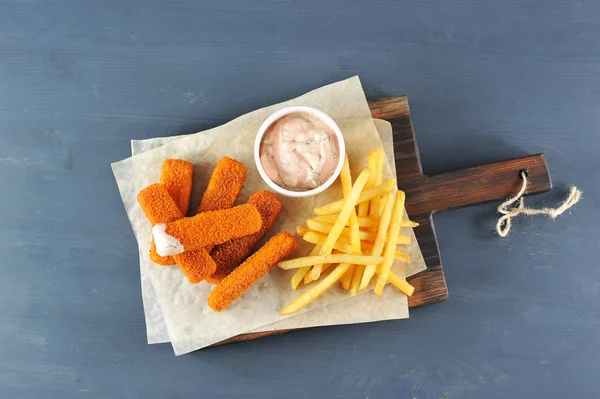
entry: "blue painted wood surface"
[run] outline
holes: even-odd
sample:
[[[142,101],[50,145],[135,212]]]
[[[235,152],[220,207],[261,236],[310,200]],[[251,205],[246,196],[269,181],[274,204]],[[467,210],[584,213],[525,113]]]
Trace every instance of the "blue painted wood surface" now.
[[[49,1],[0,1],[0,336],[0,398],[313,398],[589,398],[600,392],[600,230],[600,130],[600,3],[589,0],[557,1],[302,1]],[[567,215],[555,220],[519,218],[507,240],[494,237],[495,203],[441,214],[434,217],[450,292],[449,302],[412,311],[410,320],[316,329],[208,350],[176,359],[168,345],[146,346],[135,242],[108,164],[129,155],[129,140],[194,132],[218,125],[253,109],[295,97],[315,87],[358,74],[369,98],[408,94],[425,172],[431,173],[545,151],[555,187],[550,193],[529,199],[530,204],[552,206],[561,200],[572,183],[584,190],[584,199]]]

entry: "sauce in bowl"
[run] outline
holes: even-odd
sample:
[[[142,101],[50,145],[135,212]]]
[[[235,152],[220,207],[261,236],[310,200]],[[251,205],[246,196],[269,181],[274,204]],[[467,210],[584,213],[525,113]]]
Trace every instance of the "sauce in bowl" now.
[[[317,117],[303,112],[286,115],[274,122],[265,133],[260,144],[260,162],[267,176],[277,185],[290,191],[305,191],[314,189],[322,185],[334,174],[339,163],[340,148],[336,134],[327,124]]]

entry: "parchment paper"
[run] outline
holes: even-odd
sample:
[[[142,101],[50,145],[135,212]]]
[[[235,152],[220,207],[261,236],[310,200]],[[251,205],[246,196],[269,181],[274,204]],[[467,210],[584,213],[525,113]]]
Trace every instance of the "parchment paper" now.
[[[139,244],[142,258],[148,256],[151,227],[137,203],[136,196],[140,189],[159,180],[161,163],[167,158],[185,159],[195,164],[195,177],[192,207],[196,207],[214,166],[223,155],[240,160],[247,168],[249,172],[238,202],[245,202],[254,191],[266,188],[254,166],[252,147],[255,135],[262,121],[277,109],[293,105],[307,105],[323,110],[335,120],[344,134],[352,170],[359,171],[367,164],[367,150],[382,146],[358,78],[354,77],[316,90],[295,99],[249,113],[217,128],[189,136],[136,156],[113,164],[113,169],[126,210]],[[175,353],[179,355],[207,346],[233,336],[265,326],[284,319],[277,312],[304,290],[291,291],[289,287],[289,272],[277,269],[263,278],[225,312],[215,313],[206,306],[206,298],[211,288],[207,283],[190,285],[178,268],[148,264],[148,274],[157,296]],[[271,234],[283,230],[291,232],[308,217],[312,215],[312,208],[342,197],[341,188],[337,184],[317,197],[298,199],[282,198],[284,209],[271,230]],[[340,289],[331,289],[304,309],[303,313],[346,299],[348,294]],[[413,233],[409,231],[414,243],[405,249],[414,258],[410,267],[423,268],[423,261]],[[310,248],[306,243],[300,242],[296,256],[305,255]],[[405,265],[397,261],[392,270],[406,276]],[[386,178],[393,177],[387,162],[383,171]],[[388,290],[388,295],[404,296],[394,290]]]
[[[384,297],[380,298],[372,294],[365,296],[349,297],[345,300],[293,317],[258,328],[254,332],[333,325],[349,324],[408,318],[408,302],[406,296],[398,295],[390,295],[386,292]],[[147,271],[149,260],[140,253],[140,271],[142,286],[142,294],[147,330],[147,339],[149,344],[170,342],[169,337],[154,289],[150,281]],[[382,142],[385,153],[394,175],[396,173],[394,160],[393,139],[391,124],[385,120],[375,119],[376,128]],[[186,136],[174,136],[131,141],[132,155],[136,155],[175,141]],[[407,277],[420,271],[413,268],[407,271]],[[353,309],[349,313],[347,309]]]

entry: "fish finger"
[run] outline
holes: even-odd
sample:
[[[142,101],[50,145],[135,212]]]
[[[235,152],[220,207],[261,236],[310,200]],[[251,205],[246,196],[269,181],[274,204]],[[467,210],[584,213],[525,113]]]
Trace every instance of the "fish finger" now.
[[[255,233],[261,228],[262,222],[260,214],[255,206],[250,204],[244,204],[230,209],[200,213],[195,216],[184,218],[168,223],[158,223],[152,229],[158,254],[162,256],[173,256],[187,251],[199,249],[211,245],[221,244],[235,238]]]
[[[284,258],[290,255],[296,248],[297,242],[288,232],[281,232],[270,239],[266,244],[239,266],[230,274],[221,281],[210,293],[207,300],[209,305],[214,311],[219,312],[223,311],[262,277],[270,271]]]
[[[202,197],[197,213],[227,209],[232,208],[243,185],[246,175],[246,169],[243,164],[236,160],[226,157],[222,157],[218,163],[212,173],[207,187]],[[212,251],[213,247],[212,245],[205,248],[208,252]]]
[[[151,223],[156,224],[178,220],[184,217],[181,212],[162,184],[153,184],[141,191],[138,195],[138,201],[142,209]],[[181,254],[173,256],[162,256],[157,253],[154,239],[150,247],[155,249],[150,251],[150,259],[154,262],[161,265],[171,265],[178,263],[182,271],[191,283],[197,283],[200,279],[211,275],[216,269],[216,265],[206,250],[202,248],[189,254]],[[170,259],[174,263],[163,263]]]
[[[205,279],[214,273],[216,269],[216,264],[206,249],[202,248],[197,250],[184,252],[173,257],[191,284],[195,284]]]
[[[139,192],[137,198],[139,204],[151,224],[154,225],[161,223],[168,223],[183,218],[183,214],[182,213],[173,200],[164,186],[158,182],[150,185]]]
[[[166,222],[176,220],[184,216],[182,212],[177,208],[165,187],[158,183],[151,185],[139,192],[137,199],[142,209],[152,224]],[[173,266],[176,262],[171,256],[163,257],[157,254],[154,240],[152,239],[149,257],[153,262],[163,266]]]
[[[256,206],[261,216],[262,222],[262,228],[254,234],[238,238],[216,246],[211,253],[211,255],[216,264],[216,271],[212,276],[206,279],[209,282],[215,284],[219,282],[232,272],[236,267],[242,263],[273,223],[275,219],[281,211],[282,207],[282,203],[276,195],[266,190],[262,190],[255,193],[249,198],[248,203]]]
[[[160,183],[164,186],[171,197],[181,211],[182,215],[187,215],[192,187],[193,165],[187,161],[176,159],[168,159],[163,162],[160,179]],[[171,266],[177,263],[171,256],[163,257],[156,253],[156,246],[152,238],[150,253],[150,259],[155,263],[165,266]]]
[[[193,165],[189,162],[178,159],[167,159],[163,162],[160,179],[160,183],[164,185],[167,191],[182,213],[183,215],[187,215],[192,188],[193,174]]]
[[[246,168],[238,161],[224,156],[218,163],[212,174],[205,192],[204,193],[197,213],[227,209],[233,206],[241,189],[246,176]]]
[[[189,205],[192,187],[193,169],[192,164],[186,161],[175,159],[168,159],[163,162],[161,177],[161,182],[165,185],[171,196],[181,210],[184,215],[187,214]],[[194,284],[200,281],[205,277],[210,276],[216,270],[216,265],[209,254],[210,248],[193,251],[188,251],[173,257],[161,257],[156,253],[157,260],[173,258],[187,277],[190,283]],[[232,202],[229,207],[233,206]],[[150,253],[152,258],[153,252]]]

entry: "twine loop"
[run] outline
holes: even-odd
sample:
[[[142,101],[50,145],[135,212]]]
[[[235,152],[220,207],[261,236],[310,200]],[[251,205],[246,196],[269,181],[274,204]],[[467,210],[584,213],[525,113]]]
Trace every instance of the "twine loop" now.
[[[557,208],[546,208],[538,209],[525,207],[523,196],[526,192],[528,182],[527,173],[524,169],[519,174],[523,181],[519,192],[514,196],[508,199],[498,207],[498,212],[502,214],[499,218],[496,227],[497,234],[502,237],[506,237],[511,229],[511,219],[521,214],[530,215],[545,215],[554,219],[565,212],[580,200],[582,193],[577,187],[572,186],[568,196]],[[516,203],[513,207],[510,206]]]

